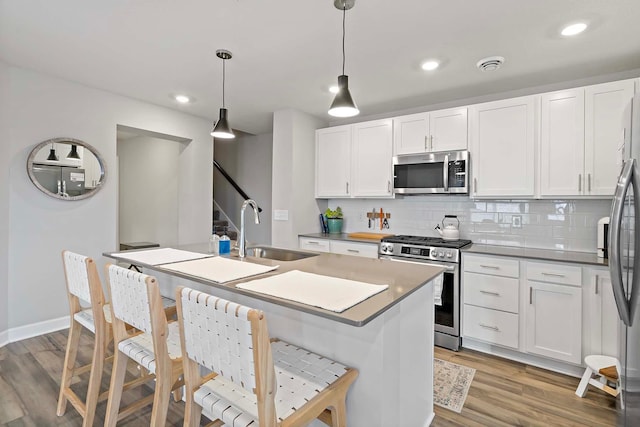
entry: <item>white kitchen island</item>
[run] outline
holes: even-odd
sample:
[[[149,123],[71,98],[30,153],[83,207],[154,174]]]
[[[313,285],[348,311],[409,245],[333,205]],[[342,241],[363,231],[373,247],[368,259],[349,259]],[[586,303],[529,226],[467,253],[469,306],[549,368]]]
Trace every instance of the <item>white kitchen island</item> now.
[[[433,419],[433,348],[434,318],[433,281],[444,270],[438,267],[332,254],[324,254],[296,261],[275,261],[267,259],[246,257],[244,262],[275,266],[279,266],[275,271],[246,279],[222,284],[187,274],[167,270],[160,265],[154,266],[135,262],[123,254],[105,253],[105,256],[144,267],[144,272],[155,276],[158,280],[163,294],[175,298],[175,288],[180,285],[187,286],[264,311],[267,319],[270,335],[284,340],[358,369],[359,375],[349,391],[347,401],[348,425],[352,427],[427,427]],[[337,313],[283,299],[236,288],[238,283],[291,271],[296,270],[376,284],[389,284],[388,289],[341,313]],[[203,246],[185,248],[202,252]],[[311,426],[324,426],[322,422],[316,421]]]

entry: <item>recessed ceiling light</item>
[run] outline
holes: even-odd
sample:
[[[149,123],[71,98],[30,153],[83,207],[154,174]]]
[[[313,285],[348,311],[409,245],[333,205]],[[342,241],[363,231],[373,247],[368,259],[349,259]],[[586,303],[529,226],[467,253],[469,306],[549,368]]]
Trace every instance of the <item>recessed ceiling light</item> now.
[[[185,95],[175,95],[174,99],[178,102],[184,104],[191,102],[191,98]]]
[[[561,34],[564,36],[573,36],[581,33],[587,28],[587,24],[583,23],[576,23],[567,26],[562,29]]]
[[[334,94],[337,94],[339,90],[339,87],[336,85],[329,87],[329,91]]]
[[[421,66],[423,70],[427,71],[431,71],[437,69],[439,66],[439,62],[434,60],[430,60],[425,62]]]

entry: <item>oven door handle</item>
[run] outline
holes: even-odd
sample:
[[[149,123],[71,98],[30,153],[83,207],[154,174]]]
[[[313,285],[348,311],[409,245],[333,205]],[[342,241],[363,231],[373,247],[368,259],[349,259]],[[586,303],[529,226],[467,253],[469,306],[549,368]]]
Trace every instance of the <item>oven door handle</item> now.
[[[456,269],[456,265],[447,265],[431,263],[418,261],[413,261],[405,259],[401,259],[389,257],[380,257],[380,259],[383,259],[398,262],[402,262],[416,264],[424,266],[428,266],[444,268],[446,272],[447,271],[455,271]]]

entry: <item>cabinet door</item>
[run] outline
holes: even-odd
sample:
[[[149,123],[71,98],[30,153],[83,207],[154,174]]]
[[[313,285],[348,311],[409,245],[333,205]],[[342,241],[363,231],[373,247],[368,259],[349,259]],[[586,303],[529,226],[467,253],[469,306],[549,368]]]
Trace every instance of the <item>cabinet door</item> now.
[[[394,138],[394,155],[405,154],[422,153],[428,151],[429,135],[429,117],[428,113],[421,113],[393,118]]]
[[[322,239],[305,237],[299,237],[299,245],[300,249],[313,251],[318,252],[330,252],[330,240],[326,239]]]
[[[337,254],[349,255],[370,258],[378,258],[378,244],[345,241],[335,240],[331,240],[331,252]]]
[[[467,150],[468,134],[467,107],[450,109],[435,111],[429,113],[430,128],[429,151]]]
[[[541,146],[540,173],[540,192],[542,196],[586,195],[585,189],[584,166],[584,89],[578,89],[570,90],[545,94],[541,95],[541,129],[540,142]]]
[[[354,124],[352,132],[352,174],[353,190],[351,195],[357,197],[393,197],[392,184],[392,120],[387,119]]]
[[[582,323],[582,288],[576,287],[537,282],[529,280],[527,286],[525,309],[526,315],[526,351],[532,353],[576,364],[581,364]]]
[[[476,105],[470,108],[471,118],[471,146],[472,196],[485,197],[519,196],[534,197],[534,154],[536,110],[537,97],[530,96]]]
[[[619,331],[619,319],[611,285],[609,270],[592,270],[587,273],[587,283],[585,284],[583,297],[585,310],[584,334],[585,340],[585,354],[597,354],[618,357]]]
[[[350,197],[351,141],[351,125],[316,130],[316,197]]]
[[[624,141],[623,114],[634,93],[634,82],[630,80],[621,81],[585,87],[585,167],[587,194],[613,196],[621,166],[623,141]]]

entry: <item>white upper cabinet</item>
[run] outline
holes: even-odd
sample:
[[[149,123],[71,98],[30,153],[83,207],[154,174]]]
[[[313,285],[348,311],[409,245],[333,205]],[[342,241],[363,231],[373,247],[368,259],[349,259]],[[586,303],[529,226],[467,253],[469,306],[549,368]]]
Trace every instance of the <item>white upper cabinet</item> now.
[[[626,80],[545,94],[541,95],[540,178],[540,196],[613,196],[621,164],[621,152],[623,141],[623,113],[634,92],[634,81]]]
[[[574,89],[541,95],[540,176],[540,192],[542,196],[585,195],[584,175],[584,89]]]
[[[470,195],[474,197],[533,197],[535,189],[534,171],[536,108],[537,96],[522,97],[470,106],[470,153],[472,178]]]
[[[351,125],[348,125],[316,130],[316,197],[320,198],[325,197],[350,197],[351,149],[351,133],[352,129]]]
[[[394,137],[394,153],[395,155],[427,152],[429,147],[429,113],[421,113],[398,117],[393,119]]]
[[[442,151],[461,150],[467,149],[468,126],[467,119],[467,107],[462,107],[397,117],[393,119],[394,135],[394,155]]]
[[[357,197],[393,197],[392,162],[392,119],[374,121],[354,124],[352,128],[352,170],[351,174],[353,183],[352,196]]]
[[[624,139],[623,117],[624,111],[634,94],[634,80],[625,80],[585,87],[585,169],[587,194],[613,196],[621,166],[621,151]]]
[[[386,119],[316,130],[316,198],[351,197],[367,197],[378,198],[393,197],[392,158],[392,119]]]

